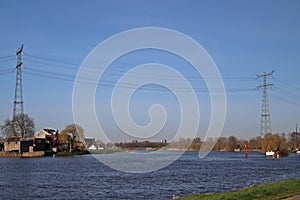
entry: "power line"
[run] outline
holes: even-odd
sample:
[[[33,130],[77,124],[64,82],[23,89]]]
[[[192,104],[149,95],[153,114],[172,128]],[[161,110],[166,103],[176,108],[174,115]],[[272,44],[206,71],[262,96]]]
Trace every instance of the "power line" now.
[[[272,96],[276,97],[273,99],[278,100],[285,103],[286,104],[288,104],[296,106],[300,106],[300,102],[297,100],[300,98],[292,98],[282,94],[282,93],[277,90],[275,90],[273,94],[272,92]]]
[[[25,67],[24,69],[29,72],[33,73],[37,72],[45,74],[48,76],[49,76],[49,74],[56,76],[62,77],[73,78],[74,80],[75,75],[76,74],[72,75],[69,73],[62,73],[54,72],[50,70],[38,69],[30,67],[31,68]],[[169,80],[180,81],[182,80],[176,77],[164,77],[166,78],[161,77],[157,78],[158,77],[154,77],[154,80]],[[143,77],[147,77],[148,78],[152,76],[144,74],[143,75],[145,76],[139,76],[133,75],[132,78],[134,78],[139,77],[139,78]],[[114,76],[119,77],[123,74],[113,74],[109,73],[110,76],[107,76],[108,79],[109,77],[113,75]],[[188,79],[188,81],[195,81],[204,80],[199,77],[198,79]],[[85,80],[89,81],[89,79],[87,77]],[[217,80],[215,79],[209,79],[212,80]]]
[[[30,67],[30,68],[26,67],[24,72],[30,75],[66,81],[75,81],[75,73],[74,76],[68,73],[60,73],[56,71],[54,72],[51,70],[46,70],[39,68],[38,69]],[[45,65],[59,68],[63,68],[71,70],[79,70],[69,66],[57,64],[60,62],[64,64],[65,62],[61,62],[61,61],[38,56],[34,56],[26,54],[28,56],[33,58],[37,58],[50,61],[55,61],[55,64],[47,62],[43,62],[30,59],[26,59],[26,61],[32,62]],[[137,77],[141,78],[142,77],[149,77],[153,76],[155,80],[172,80],[176,81],[176,80],[180,81],[179,77],[172,77],[164,75],[158,74],[152,74],[137,72],[131,72],[131,76],[134,78]],[[81,77],[76,79],[81,83],[94,84],[98,84],[99,86],[110,87],[115,87],[116,82],[109,80],[102,80],[99,84],[90,79]],[[128,71],[116,69],[109,69],[104,73],[105,77],[109,78],[109,76],[113,76],[120,77]],[[250,92],[254,90],[247,88],[235,88],[233,89],[226,89],[226,93],[233,93]],[[222,78],[225,80],[238,81],[251,81],[255,79],[251,78],[230,77],[226,78]],[[202,76],[188,76],[187,78],[190,82],[195,80],[196,81],[203,80]],[[165,89],[161,90],[156,87],[155,88],[151,87],[144,87],[140,89],[146,90],[159,91],[165,91]],[[121,83],[120,87],[127,88],[133,88],[136,86],[132,84]],[[90,68],[89,69],[87,65],[84,70],[92,72],[100,72],[96,69]],[[196,88],[195,89],[196,92],[208,92],[208,89]],[[213,89],[213,92],[224,92],[220,89]],[[182,91],[187,90],[187,88],[175,88]],[[217,80],[215,79],[208,79],[211,80]]]
[[[292,93],[291,92],[281,88],[277,88],[278,92],[281,92],[279,93],[286,95],[284,96],[289,96],[291,98],[299,100],[300,98],[300,94],[298,93],[299,94],[295,93],[296,94]]]
[[[66,64],[71,65],[79,66],[81,65],[77,63],[73,63],[60,60],[51,58],[43,57],[41,56],[29,55],[26,53],[23,54],[27,57],[37,58],[38,59],[51,61],[53,62]]]
[[[4,76],[5,75],[10,74],[14,71],[8,71],[6,72],[0,72],[0,76]]]
[[[24,60],[35,63],[54,67],[67,69],[69,70],[78,71],[78,68],[57,64],[58,63],[66,64],[76,66],[81,66],[81,64],[77,64],[58,60],[54,59],[47,58],[39,56],[36,56],[25,54],[29,57],[42,59],[43,60],[51,61],[55,62],[55,64],[47,62],[43,62],[25,58]],[[175,80],[179,78],[175,77],[171,77],[157,73],[152,73],[152,74],[140,72],[133,72],[135,71],[131,72],[132,75],[136,75],[140,77],[142,76],[145,77],[151,77],[151,76],[155,77],[155,79],[173,79]],[[126,70],[114,69],[109,69],[105,71],[105,74],[113,76],[119,76],[127,72]],[[221,79],[223,80],[240,81],[254,81],[255,79],[248,77],[225,77]],[[85,71],[90,72],[99,72],[95,66],[85,66]],[[203,81],[203,79],[200,75],[198,76],[186,76],[187,79],[191,81],[192,80],[197,80],[202,79]],[[220,79],[211,78],[206,79],[209,80],[218,80]]]
[[[10,60],[14,58],[14,56],[12,55],[8,55],[10,56],[4,56],[0,57],[0,61],[8,59],[10,59]]]
[[[0,73],[13,72],[15,70],[11,68],[8,68],[0,70]]]
[[[22,72],[33,76],[35,76],[47,78],[65,81],[72,82],[74,82],[75,78],[76,77],[68,76],[70,75],[55,73],[57,74],[51,74],[42,70],[32,71],[27,69]],[[114,87],[116,86],[116,82],[107,80],[103,80],[98,83],[89,79],[85,79],[81,78],[77,80],[81,83],[88,84],[96,84],[99,86],[110,87]],[[249,92],[253,91],[253,89],[245,88],[229,88],[225,90],[228,93],[234,93]],[[139,89],[143,90],[154,91],[159,91],[166,92],[167,90],[162,87],[156,87],[152,85],[153,86],[145,86]],[[135,88],[135,84],[127,83],[123,83],[118,85],[120,87],[124,88],[131,89]],[[196,92],[208,92],[208,88],[194,88],[195,93]],[[187,92],[188,88],[181,87],[177,87],[176,90],[184,92]],[[224,91],[222,90],[217,88],[213,88],[215,89],[212,89],[212,92],[219,93]]]
[[[31,55],[24,53],[25,57],[25,61],[59,68],[63,69],[72,70],[76,72],[79,69],[73,66],[80,66],[80,64],[68,62],[56,59],[48,58],[40,56]],[[67,73],[60,73],[56,70],[55,72],[51,70],[45,70],[40,68],[24,67],[23,73],[29,74],[29,75],[47,78],[65,81],[74,82],[75,78],[75,73],[74,75]],[[133,77],[149,77],[153,76],[157,80],[162,79],[160,80],[168,79],[176,81],[177,80],[181,80],[176,77],[170,77],[165,75],[157,74],[148,74],[140,72],[131,72]],[[87,78],[80,78],[78,81],[82,83],[89,84],[98,84],[98,86],[111,87],[115,87],[116,82],[108,80],[101,80],[101,82],[97,83]],[[117,69],[110,69],[105,72],[105,75],[111,76],[115,76],[119,77],[128,71]],[[225,93],[235,93],[250,92],[254,90],[248,88],[227,88]],[[139,89],[145,90],[163,92],[167,90],[162,87],[144,86]],[[231,77],[227,77],[222,80],[241,81],[253,81],[253,78]],[[196,81],[203,80],[202,76],[187,76],[188,81]],[[134,84],[127,83],[122,83],[119,87],[127,88],[131,89],[136,87]],[[194,92],[208,92],[208,88],[194,88]],[[87,66],[84,70],[92,72],[97,72],[99,71],[91,66]],[[211,92],[219,93],[224,91],[217,88],[213,88]],[[189,88],[176,88],[174,89],[184,92]],[[3,71],[3,74],[11,73],[8,71]],[[217,80],[215,79],[208,79],[211,80]]]
[[[62,68],[70,70],[75,70],[77,71],[78,69],[73,67],[61,65],[54,64],[42,62],[29,59],[23,59],[27,62],[28,62],[40,64],[54,67]]]
[[[275,77],[273,77],[276,82],[280,84],[284,85],[293,89],[295,89],[300,90],[300,86],[297,86],[282,80]]]

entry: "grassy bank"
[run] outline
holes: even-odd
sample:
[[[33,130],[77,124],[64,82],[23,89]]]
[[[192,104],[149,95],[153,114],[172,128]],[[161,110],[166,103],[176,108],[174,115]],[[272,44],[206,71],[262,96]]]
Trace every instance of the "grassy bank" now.
[[[191,200],[195,200],[197,199],[206,200],[252,200],[257,199],[262,200],[285,199],[296,195],[300,195],[300,178],[298,179],[294,179],[281,181],[279,182],[261,185],[257,185],[246,188],[239,190],[228,192],[221,193],[203,194],[193,195],[182,198],[180,199]]]
[[[80,155],[89,154],[89,152],[87,151],[83,151],[85,152],[70,152],[72,153],[68,152],[60,152],[56,153],[56,156],[67,156]]]
[[[106,148],[108,149],[92,150],[80,152],[60,152],[56,153],[56,156],[71,156],[76,155],[93,154],[110,154],[117,153],[126,152],[126,150],[119,148]]]
[[[108,154],[117,153],[126,152],[126,150],[119,148],[106,148],[108,149],[93,150],[89,150],[89,153],[92,154]]]

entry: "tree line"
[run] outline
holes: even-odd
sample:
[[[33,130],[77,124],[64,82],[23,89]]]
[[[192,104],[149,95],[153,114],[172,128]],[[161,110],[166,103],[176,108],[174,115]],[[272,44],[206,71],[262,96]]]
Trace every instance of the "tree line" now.
[[[300,133],[296,132],[293,132],[288,134],[282,133],[284,134],[269,134],[264,137],[263,138],[259,136],[252,138],[248,140],[243,139],[239,139],[234,136],[224,137],[220,137],[216,139],[210,139],[211,142],[215,143],[215,144],[212,150],[217,151],[225,151],[229,152],[238,151],[242,151],[245,149],[245,145],[248,144],[249,150],[254,151],[262,152],[263,154],[269,151],[279,151],[283,154],[290,152],[294,152],[300,149]],[[203,142],[200,138],[190,139],[181,138],[177,141],[175,141],[168,144],[168,148],[173,149],[183,149],[199,151]]]
[[[155,149],[159,149],[167,145],[167,143],[163,141],[162,142],[158,142],[142,141],[140,142],[136,140],[135,140],[131,142],[126,142],[124,143],[120,142],[121,143],[115,143],[115,146],[119,148],[136,149],[143,149],[148,148]]]
[[[269,134],[262,138],[261,136],[254,137],[248,140],[238,138],[234,136],[224,137],[220,137],[216,139],[208,139],[215,144],[212,150],[217,151],[240,151],[244,150],[245,145],[248,144],[249,150],[252,151],[259,151],[264,153],[270,150],[275,151],[288,152],[292,152],[300,149],[300,133],[296,132],[294,132],[287,134],[284,133],[280,134]],[[140,142],[136,141],[129,142],[111,143],[105,144],[97,139],[98,146],[102,146],[111,147],[115,146],[121,148],[153,148],[157,149],[161,148],[168,149],[179,149],[199,151],[203,142],[199,137],[193,139],[189,138],[181,138],[178,140],[167,143],[166,141],[160,142],[154,142],[144,141]],[[4,120],[4,125],[0,126],[3,137],[17,136],[27,138],[33,137],[35,132],[35,124],[33,118],[26,114],[15,115],[12,120],[8,119]],[[85,145],[83,128],[75,124],[68,124],[58,135],[58,142],[62,151],[69,151],[82,150]]]

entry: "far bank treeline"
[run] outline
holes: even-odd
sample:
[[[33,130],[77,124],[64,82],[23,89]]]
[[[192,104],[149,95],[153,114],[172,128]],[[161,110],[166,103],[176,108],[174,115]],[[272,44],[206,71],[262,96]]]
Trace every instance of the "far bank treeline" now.
[[[221,137],[217,139],[210,139],[209,143],[210,142],[215,143],[215,144],[212,150],[217,151],[237,152],[245,150],[245,145],[248,144],[249,150],[254,151],[260,152],[264,154],[268,151],[274,151],[279,153],[282,155],[287,155],[288,153],[297,151],[300,147],[300,134],[295,132],[288,134],[269,134],[263,138],[259,136],[252,138],[249,140],[239,139],[234,136],[225,137]],[[178,150],[185,150],[196,151],[200,150],[203,141],[199,138],[189,139],[191,138],[180,138],[179,140],[168,143],[165,140],[161,142],[153,142],[145,141],[139,142],[135,140],[131,142],[119,143],[115,143],[116,147],[131,149],[144,149],[146,148],[151,149],[155,149]]]
[[[70,152],[87,150],[93,144],[97,149],[110,148],[139,149],[151,149],[155,150],[159,149],[172,150],[183,150],[198,151],[203,143],[203,141],[199,138],[190,139],[188,138],[181,138],[176,141],[169,142],[165,140],[159,142],[147,141],[138,141],[136,140],[129,142],[109,143],[105,144],[99,140],[94,140],[90,145],[85,142],[84,130],[80,125],[70,124],[60,131],[56,131],[56,135],[52,135],[49,141],[50,146],[56,146],[61,151],[66,151]],[[295,152],[300,149],[300,135],[297,131],[287,134],[284,133],[280,134],[269,134],[262,138],[258,136],[247,140],[243,139],[239,139],[234,136],[222,137],[215,139],[209,139],[205,142],[211,142],[215,144],[212,150],[217,151],[243,151],[247,143],[250,151],[256,151],[264,153],[268,151],[276,151],[283,155],[291,152]],[[13,137],[17,136],[23,138],[30,138],[34,137],[35,127],[34,120],[26,114],[16,116],[12,121],[8,119],[4,121],[4,125],[0,125],[2,135],[7,138],[13,136]]]

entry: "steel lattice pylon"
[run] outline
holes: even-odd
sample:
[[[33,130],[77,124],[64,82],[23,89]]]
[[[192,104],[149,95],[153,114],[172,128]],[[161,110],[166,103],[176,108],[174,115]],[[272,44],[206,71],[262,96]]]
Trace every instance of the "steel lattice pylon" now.
[[[258,79],[259,78],[263,78],[263,84],[257,87],[258,89],[263,88],[262,104],[261,123],[261,128],[260,133],[261,137],[263,137],[268,134],[271,133],[271,117],[270,112],[268,99],[267,90],[270,87],[274,85],[272,84],[268,84],[267,81],[267,77],[272,75],[274,71],[274,69],[272,72],[268,73],[264,73],[260,75],[256,75]]]
[[[16,52],[17,58],[16,73],[16,77],[15,94],[14,99],[13,116],[13,120],[17,114],[24,114],[24,104],[23,99],[22,80],[22,60],[21,56],[23,49],[23,45],[21,45],[21,46]]]

